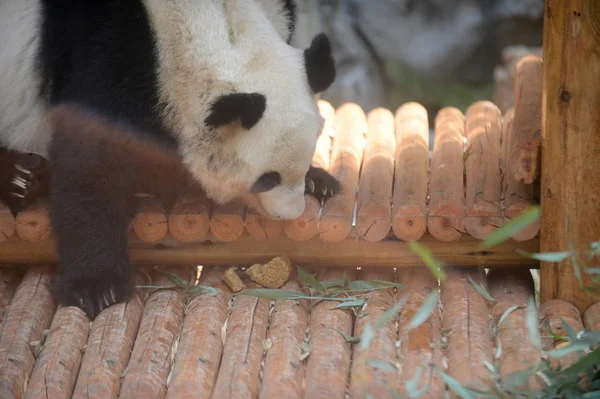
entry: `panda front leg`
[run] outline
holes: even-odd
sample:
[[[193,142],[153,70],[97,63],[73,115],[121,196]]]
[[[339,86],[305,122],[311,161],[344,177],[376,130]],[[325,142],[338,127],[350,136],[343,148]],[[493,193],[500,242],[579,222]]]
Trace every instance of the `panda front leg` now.
[[[127,207],[129,186],[131,179],[126,162],[127,157],[105,141],[82,140],[90,135],[90,129],[99,127],[63,111],[55,121],[55,131],[50,150],[51,168],[51,204],[50,211],[59,260],[58,276],[56,289],[59,301],[62,305],[81,307],[92,320],[104,309],[114,304],[128,300],[134,292],[134,280],[128,252],[127,234],[128,218]]]

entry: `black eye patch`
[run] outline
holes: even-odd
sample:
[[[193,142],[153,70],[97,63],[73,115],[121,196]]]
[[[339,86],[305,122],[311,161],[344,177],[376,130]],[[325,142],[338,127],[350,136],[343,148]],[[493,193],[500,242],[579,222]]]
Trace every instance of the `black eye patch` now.
[[[281,182],[281,175],[277,172],[269,172],[264,174],[258,179],[256,181],[253,185],[251,189],[251,193],[260,193],[268,191],[279,185]]]

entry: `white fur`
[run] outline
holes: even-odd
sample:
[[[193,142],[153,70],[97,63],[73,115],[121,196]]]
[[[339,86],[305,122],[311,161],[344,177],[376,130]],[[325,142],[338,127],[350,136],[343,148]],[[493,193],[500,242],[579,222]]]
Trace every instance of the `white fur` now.
[[[16,150],[36,153],[46,157],[51,132],[49,122],[44,110],[44,103],[39,96],[40,86],[40,80],[35,69],[35,58],[37,54],[39,44],[40,8],[39,0],[1,0],[0,6],[0,141],[4,145]]]
[[[308,84],[304,67],[303,52],[286,44],[257,0],[171,0],[145,0],[156,34],[161,68],[159,72],[162,100],[169,105],[166,119],[182,142],[181,151],[189,168],[216,201],[225,202],[239,196],[247,197],[251,184],[265,172],[278,171],[282,178],[282,187],[257,198],[268,215],[287,219],[299,216],[304,210],[304,179],[314,152],[317,134],[323,122]],[[267,106],[262,119],[250,130],[246,131],[235,125],[219,129],[218,134],[228,138],[217,146],[207,139],[209,132],[203,123],[210,105],[219,95],[234,92],[258,92],[266,96]],[[211,151],[216,153],[221,168],[216,174],[206,167]]]

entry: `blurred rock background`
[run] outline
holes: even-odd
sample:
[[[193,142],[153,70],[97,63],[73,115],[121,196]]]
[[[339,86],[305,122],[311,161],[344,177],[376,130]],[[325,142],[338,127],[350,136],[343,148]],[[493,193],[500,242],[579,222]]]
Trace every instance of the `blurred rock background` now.
[[[297,31],[292,44],[303,47],[308,46],[313,36],[320,32],[327,32],[332,42],[338,73],[336,81],[323,97],[337,107],[342,103],[350,101],[360,104],[366,112],[378,106],[384,106],[394,111],[404,102],[417,101],[425,106],[432,117],[445,105],[456,106],[464,111],[474,101],[485,99],[493,100],[504,112],[512,103],[512,82],[511,69],[520,57],[530,52],[541,53],[544,0],[298,0],[299,12]]]

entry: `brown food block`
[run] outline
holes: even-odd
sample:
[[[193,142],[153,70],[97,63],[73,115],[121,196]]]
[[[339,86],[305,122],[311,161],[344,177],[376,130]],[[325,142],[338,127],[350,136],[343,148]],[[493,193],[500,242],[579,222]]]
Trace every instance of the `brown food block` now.
[[[246,205],[240,201],[235,200],[231,202],[215,208],[210,220],[210,230],[213,236],[219,240],[225,242],[230,242],[235,241],[242,237],[244,230],[244,218],[246,207]]]
[[[18,237],[22,240],[32,242],[36,242],[50,240],[52,232],[50,221],[48,202],[42,201],[37,201],[26,209],[18,213],[15,220],[16,224],[16,232]]]
[[[0,242],[3,242],[10,238],[15,234],[16,230],[16,223],[14,217],[8,208],[0,201]]]
[[[504,120],[502,128],[502,147],[501,156],[502,178],[502,187],[504,202],[504,221],[506,222],[525,213],[533,203],[534,194],[532,185],[514,179],[511,175],[511,170],[514,170],[514,160],[511,160],[510,152],[515,142],[514,110],[508,110],[504,116]],[[514,234],[512,238],[518,241],[525,241],[531,239],[536,236],[539,231],[540,225],[540,220]]]
[[[262,384],[259,397],[276,399],[283,398],[303,398],[304,382],[305,364],[303,360],[303,344],[308,322],[308,303],[305,299],[298,302],[282,299],[276,301],[272,312],[268,337],[265,343],[266,353]],[[296,279],[291,279],[281,289],[293,290],[303,294]]]
[[[388,109],[378,108],[368,113],[368,131],[363,166],[360,178],[357,205],[356,230],[361,238],[371,242],[383,240],[389,233],[391,226],[391,208],[392,188],[394,172],[395,141],[394,132],[394,116]]]
[[[257,240],[262,241],[278,237],[283,233],[283,221],[266,217],[251,209],[248,209],[245,216],[245,226],[246,230],[251,236]]]
[[[70,399],[73,391],[77,377],[91,324],[89,319],[81,309],[73,306],[60,307],[55,314],[47,336],[43,343],[41,352],[36,362],[25,393],[26,398],[58,398]]]
[[[395,323],[396,317],[380,328],[376,328],[375,323],[384,313],[394,305],[394,288],[366,293],[363,297],[367,302],[367,307],[365,312],[360,311],[354,325],[354,337],[361,337],[366,325],[370,325],[374,332],[373,337],[368,349],[363,351],[359,345],[354,345],[350,381],[350,396],[354,398],[363,398],[369,395],[378,398],[394,398],[393,393],[399,389],[398,371],[396,367],[396,330]],[[360,273],[360,280],[375,280],[394,281],[394,270],[389,269],[363,269]],[[373,366],[371,361],[388,365],[392,369],[388,370]]]
[[[395,236],[399,239],[407,241],[414,241],[422,237],[426,230],[427,179],[429,166],[429,127],[427,111],[422,105],[414,102],[408,102],[397,109],[395,116],[396,127],[395,178],[393,193],[393,207],[392,226]]]
[[[493,321],[496,328],[496,353],[501,353],[497,365],[502,381],[511,373],[518,372],[532,367],[540,357],[540,352],[535,347],[529,338],[529,331],[527,325],[527,307],[529,299],[535,295],[533,279],[528,268],[511,268],[507,269],[491,269],[487,276],[489,293],[496,301],[492,309]],[[535,378],[530,378],[529,383],[531,388],[540,389],[541,387]],[[514,306],[519,306],[519,308],[512,310],[499,326],[498,324],[503,315]],[[526,386],[520,386],[520,389],[526,389]]]
[[[167,390],[167,380],[175,355],[177,338],[183,322],[186,297],[186,292],[179,289],[161,289],[151,293],[146,302],[135,342],[119,394],[119,398],[164,398]],[[190,281],[190,268],[169,268],[168,272],[186,281]],[[158,275],[154,280],[154,285],[165,287],[173,286],[173,282],[169,277]]]
[[[91,328],[72,397],[74,399],[86,399],[91,398],[104,399],[117,398],[120,390],[122,374],[126,368],[136,336],[143,309],[143,304],[137,291],[128,302],[114,305],[101,312],[94,321]]]
[[[0,266],[0,333],[2,328],[7,309],[12,300],[15,293],[23,277],[24,273],[23,269],[14,267],[4,266]]]
[[[501,128],[501,114],[497,106],[488,101],[479,101],[469,107],[466,114],[466,127],[467,147],[465,155],[466,181],[466,204],[467,208],[466,229],[473,237],[483,240],[498,227],[502,225],[501,191],[500,150]]]
[[[584,313],[583,319],[585,326],[588,331],[596,331],[600,330],[600,302],[597,302],[589,307]]]
[[[232,292],[238,292],[246,288],[243,282],[236,272],[236,268],[232,267],[225,271],[222,275],[222,280],[225,282]]]
[[[31,343],[42,342],[44,330],[50,325],[56,306],[51,292],[52,276],[47,266],[29,268],[17,290],[14,297],[7,310],[0,336],[0,398],[22,398],[27,382],[35,363],[35,355],[31,348]]]
[[[199,197],[192,197],[188,198],[183,198],[177,201],[168,216],[168,228],[171,235],[176,240],[187,243],[190,242],[201,242],[206,236],[209,230],[210,222],[209,211],[210,213],[210,204],[205,198]]]
[[[448,374],[455,379],[465,387],[485,391],[492,389],[493,382],[491,373],[485,365],[486,361],[492,364],[493,360],[493,347],[489,332],[489,310],[485,299],[475,289],[468,279],[468,275],[476,282],[482,284],[477,269],[448,269],[448,278],[441,284],[441,297],[444,310],[442,328],[448,332],[448,344],[446,352],[449,366]],[[458,398],[453,392],[451,397]]]
[[[552,337],[560,337],[570,339],[567,330],[563,323],[563,320],[574,330],[576,334],[585,329],[578,309],[573,305],[567,301],[560,299],[554,299],[542,303],[539,310],[540,330],[540,335],[542,338],[542,345],[546,351],[561,347],[570,343],[563,341],[559,338],[555,339]],[[579,355],[576,351],[564,356],[550,358],[550,362],[553,367],[559,367],[563,370],[579,359]]]
[[[168,232],[168,222],[166,213],[160,202],[156,199],[151,197],[141,197],[138,202],[136,213],[131,222],[132,229],[135,234],[142,242],[149,243],[155,243],[165,238]]]
[[[443,397],[445,385],[435,367],[443,369],[443,351],[440,316],[438,311],[433,312],[428,319],[419,326],[411,330],[408,329],[408,325],[422,307],[428,296],[438,288],[438,283],[429,270],[423,267],[414,267],[398,271],[398,282],[407,286],[406,288],[399,288],[396,294],[396,301],[406,299],[398,318],[398,339],[400,343],[400,352],[398,356],[401,360],[402,368],[400,380],[400,394],[404,397],[408,397],[406,386],[408,382],[413,380],[420,371],[420,378],[415,389],[419,391],[426,390],[420,398],[435,399]]]
[[[311,312],[309,328],[310,332],[310,353],[307,360],[305,380],[305,389],[304,398],[345,399],[351,360],[351,346],[338,331],[342,332],[352,337],[352,323],[353,319],[352,312],[347,309],[334,309],[337,303],[330,301],[323,301],[316,304]],[[337,268],[335,269],[321,269],[317,277],[318,281],[333,280],[342,280],[344,269]],[[355,277],[356,269],[345,269],[346,274],[351,282]]]
[[[220,364],[223,347],[222,330],[227,322],[231,293],[221,280],[221,271],[216,268],[203,268],[199,284],[211,286],[218,290],[219,294],[212,296],[201,295],[192,298],[186,308],[186,314],[180,336],[178,348],[174,361],[166,398],[173,399],[209,398],[213,390]]]
[[[307,241],[315,237],[319,231],[319,215],[321,206],[318,200],[314,197],[309,195],[305,195],[305,210],[301,216],[292,220],[285,220],[283,224],[283,228],[287,236],[293,240],[298,241]]]
[[[364,136],[367,130],[367,118],[361,107],[353,103],[345,103],[336,111],[335,124],[336,136],[334,140],[330,163],[329,172],[341,182],[341,192],[328,199],[323,206],[319,226],[319,235],[325,242],[340,242],[347,238],[351,233],[354,214],[355,200],[363,154]]]
[[[543,66],[541,56],[529,55],[520,59],[516,66],[514,93],[515,102],[514,121],[513,127],[514,131],[513,139],[509,145],[508,157],[506,166],[507,177],[529,184],[533,183],[539,172],[538,163],[538,156],[541,137],[542,111]]]
[[[243,295],[237,295],[235,299],[227,325],[224,349],[220,367],[212,396],[214,398],[254,398],[258,396],[260,366],[263,355],[263,343],[266,337],[269,312],[269,300]]]
[[[271,288],[279,288],[285,284],[289,279],[292,272],[292,265],[290,259],[287,257],[277,257],[265,264],[255,264],[248,268],[246,272],[251,279],[253,281],[264,287]]]
[[[435,137],[430,172],[429,205],[427,224],[429,233],[439,240],[449,242],[460,240],[465,229],[464,190],[464,164],[463,160],[465,119],[461,111],[453,107],[446,107],[440,110],[435,120]]]

